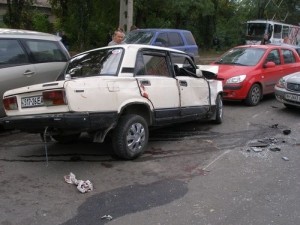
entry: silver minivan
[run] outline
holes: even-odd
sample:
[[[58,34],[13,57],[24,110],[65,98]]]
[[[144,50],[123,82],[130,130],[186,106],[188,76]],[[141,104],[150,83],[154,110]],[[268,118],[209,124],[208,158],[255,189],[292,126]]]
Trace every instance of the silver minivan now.
[[[0,28],[0,92],[1,100],[5,91],[16,88],[56,80],[57,78],[64,69],[70,57],[69,53],[62,43],[60,37],[55,35],[27,30],[23,30]],[[2,103],[0,106],[0,117],[6,116],[5,114]]]

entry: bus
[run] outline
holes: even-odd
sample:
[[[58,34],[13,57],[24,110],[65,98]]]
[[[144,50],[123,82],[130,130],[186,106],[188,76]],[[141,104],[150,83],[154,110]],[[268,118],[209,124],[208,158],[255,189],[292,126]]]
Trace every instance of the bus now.
[[[265,34],[267,34],[271,43],[278,44],[285,43],[293,45],[300,45],[300,26],[292,25],[270,20],[250,20],[252,21],[247,21],[246,42],[246,44],[260,44]]]

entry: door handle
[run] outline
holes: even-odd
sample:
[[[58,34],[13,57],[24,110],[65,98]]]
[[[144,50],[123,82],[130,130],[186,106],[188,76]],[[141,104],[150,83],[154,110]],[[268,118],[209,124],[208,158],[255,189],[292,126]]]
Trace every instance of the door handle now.
[[[30,76],[34,74],[34,73],[35,72],[29,70],[25,71],[23,75],[28,76]]]
[[[151,86],[151,82],[148,80],[142,80],[140,81],[141,85],[146,86]]]
[[[180,80],[179,82],[180,86],[182,86],[187,87],[188,85],[187,86],[187,81],[184,81]]]

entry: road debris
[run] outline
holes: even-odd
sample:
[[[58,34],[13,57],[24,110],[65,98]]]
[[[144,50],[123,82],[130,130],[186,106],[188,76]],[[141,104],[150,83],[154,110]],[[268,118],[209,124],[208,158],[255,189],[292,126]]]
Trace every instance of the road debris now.
[[[251,143],[247,146],[252,147],[266,147],[270,145],[267,143],[257,142],[253,142],[255,143]]]
[[[278,128],[278,124],[274,124],[269,127],[273,128]]]
[[[280,151],[282,150],[278,147],[270,147],[269,150],[272,151],[277,152],[275,151]]]
[[[278,139],[273,137],[267,138],[266,136],[266,138],[255,140],[252,141],[248,143],[247,153],[252,151],[257,153],[261,152],[265,150],[269,150],[274,152],[282,150],[281,149],[281,148],[277,146],[278,140]]]
[[[93,190],[93,184],[88,180],[85,181],[81,180],[77,180],[75,176],[71,171],[69,175],[65,175],[64,178],[66,183],[67,182],[69,184],[74,184],[76,185],[78,190],[82,193],[84,193],[89,192]]]
[[[262,152],[263,150],[263,148],[255,147],[251,147],[251,150],[255,152]]]
[[[285,135],[289,135],[291,132],[291,130],[289,129],[285,129],[287,130],[283,130],[283,134]]]
[[[112,220],[113,218],[113,217],[109,215],[105,215],[100,218],[103,219]]]

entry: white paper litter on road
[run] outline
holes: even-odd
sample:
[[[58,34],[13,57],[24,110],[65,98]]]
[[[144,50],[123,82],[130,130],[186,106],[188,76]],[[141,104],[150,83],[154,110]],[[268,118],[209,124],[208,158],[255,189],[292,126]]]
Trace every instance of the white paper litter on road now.
[[[112,220],[113,219],[112,216],[109,215],[105,215],[100,218],[103,219]]]
[[[71,184],[72,184],[76,185],[78,190],[82,193],[84,193],[88,192],[93,191],[93,184],[88,180],[85,181],[81,180],[77,180],[75,176],[76,175],[72,173],[71,171],[69,175],[65,175],[64,178],[66,183]]]

